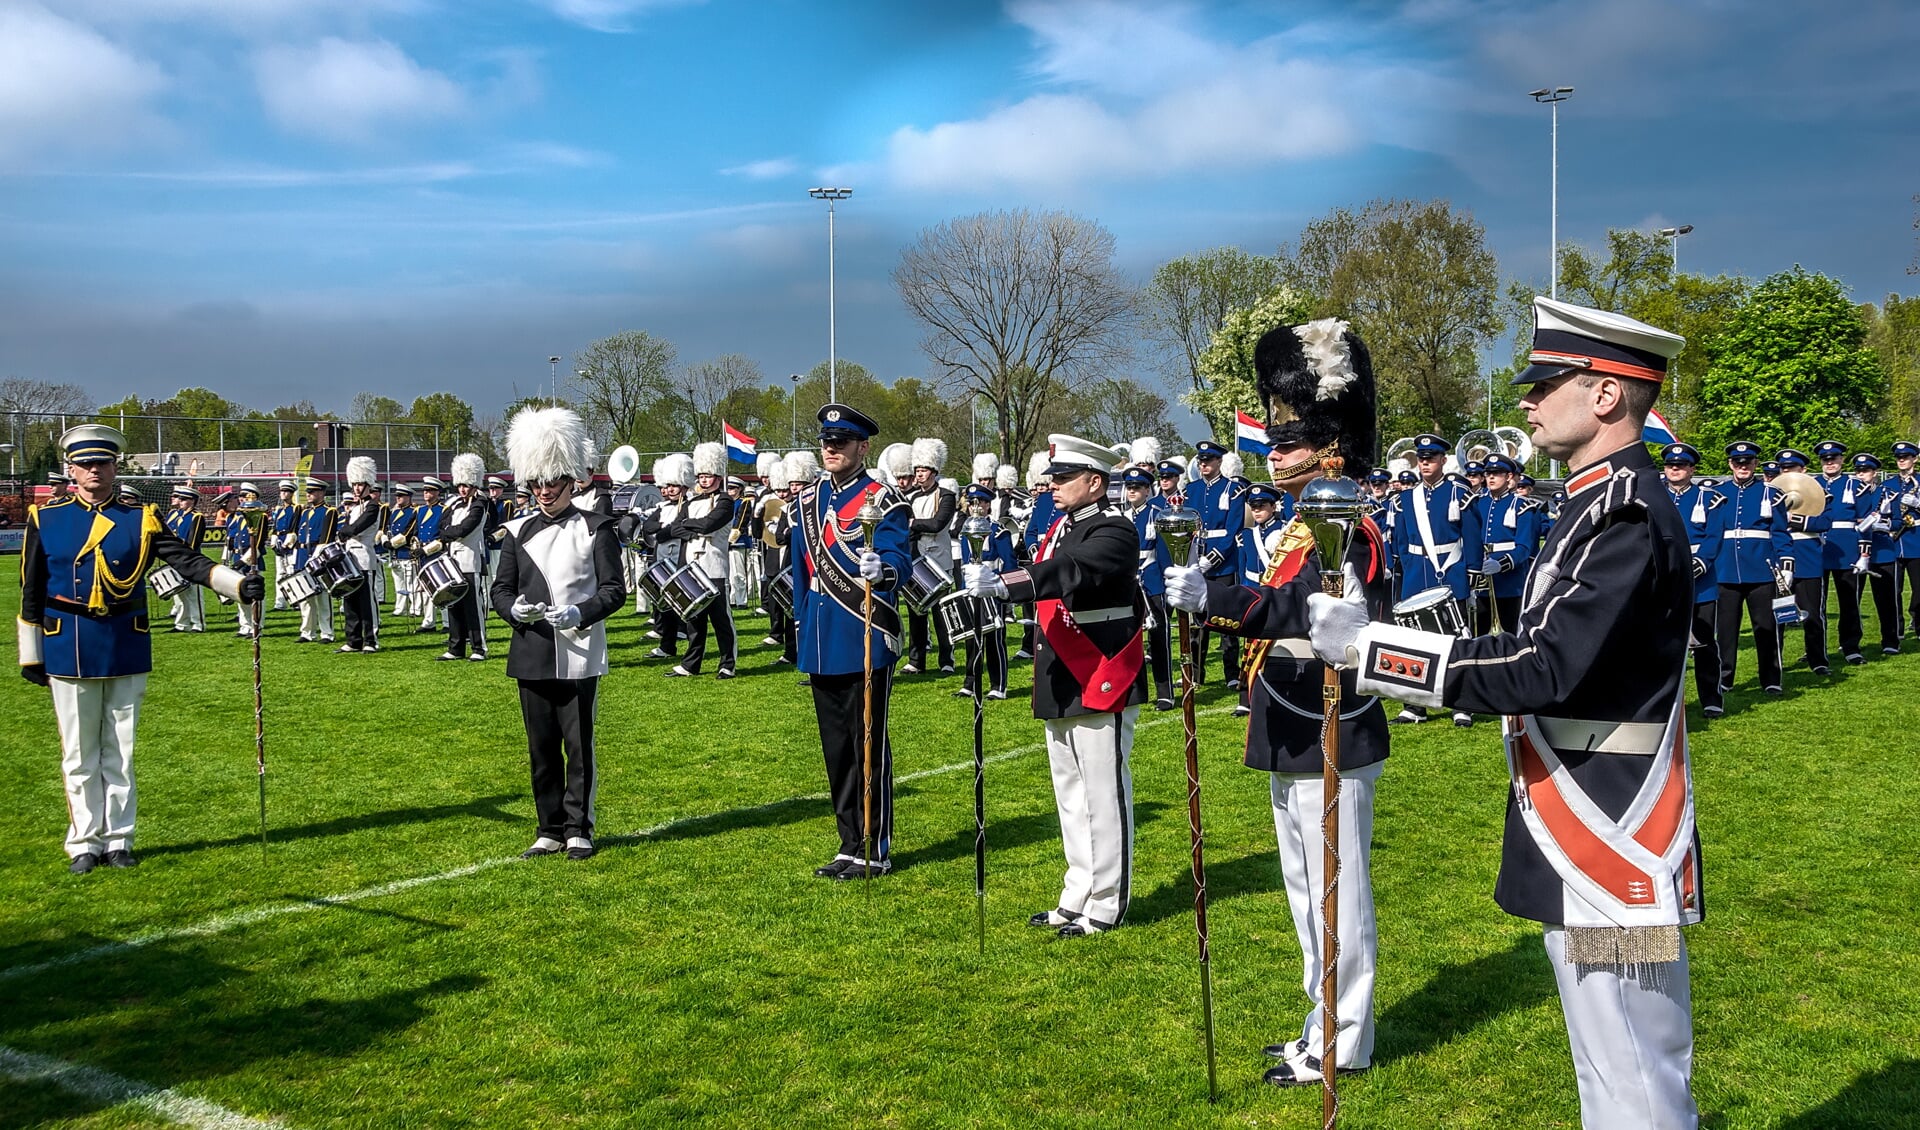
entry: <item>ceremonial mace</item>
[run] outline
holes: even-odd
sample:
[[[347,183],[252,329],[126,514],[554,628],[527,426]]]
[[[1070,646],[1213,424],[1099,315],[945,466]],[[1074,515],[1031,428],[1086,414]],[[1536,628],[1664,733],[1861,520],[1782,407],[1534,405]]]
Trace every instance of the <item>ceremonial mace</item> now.
[[[1321,906],[1323,920],[1321,993],[1323,1032],[1321,1063],[1323,1128],[1331,1130],[1337,1123],[1337,1010],[1339,941],[1337,900],[1339,879],[1340,724],[1342,700],[1341,669],[1326,663],[1323,681],[1323,867],[1324,879]],[[1302,488],[1296,510],[1315,539],[1323,591],[1338,600],[1344,596],[1344,569],[1347,553],[1359,521],[1370,507],[1355,481],[1342,475],[1343,459],[1329,458],[1323,462],[1325,473]]]
[[[984,954],[985,924],[985,903],[986,829],[984,807],[984,771],[983,694],[982,681],[988,617],[992,612],[988,598],[978,598],[978,617],[973,647],[968,664],[970,681],[973,687],[973,707],[974,803],[976,823],[975,869],[977,933],[980,953]],[[985,568],[983,559],[993,530],[992,520],[981,514],[974,514],[963,524],[961,533],[975,565]]]
[[[873,718],[873,673],[872,630],[874,601],[872,581],[864,584],[863,615],[863,794],[862,817],[863,852],[863,889],[867,898],[871,898],[872,848],[871,810],[872,806]],[[856,521],[862,532],[862,552],[872,549],[876,529],[883,517],[883,511],[869,498],[856,513]]]
[[[264,630],[264,597],[259,601],[254,602],[255,624],[252,641],[252,661],[256,758],[256,772],[258,781],[260,830],[263,862],[267,857],[266,771],[264,735],[263,684],[261,658],[261,640]],[[261,515],[258,521],[247,519],[248,528],[251,534],[257,564],[265,530],[265,516]]]
[[[1217,1102],[1216,1060],[1208,933],[1206,917],[1206,884],[1203,859],[1203,833],[1200,809],[1200,786],[1195,698],[1195,673],[1190,638],[1190,620],[1188,610],[1178,610],[1178,645],[1181,659],[1182,701],[1192,870],[1208,1082],[1209,1102]],[[1153,520],[1157,535],[1166,543],[1172,563],[1185,566],[1191,563],[1193,544],[1202,527],[1198,513],[1183,507],[1166,511]]]

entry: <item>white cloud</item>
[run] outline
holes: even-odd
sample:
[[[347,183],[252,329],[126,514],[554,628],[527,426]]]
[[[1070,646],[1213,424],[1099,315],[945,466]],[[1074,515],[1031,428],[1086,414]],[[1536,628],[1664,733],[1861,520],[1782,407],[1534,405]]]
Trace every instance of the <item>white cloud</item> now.
[[[352,42],[329,36],[311,48],[284,46],[264,48],[254,56],[256,84],[267,112],[279,125],[292,132],[339,140],[366,140],[385,130],[459,115],[467,106],[467,96],[459,85],[443,74],[420,66],[393,44],[382,40]]]
[[[798,171],[799,166],[794,160],[787,158],[773,158],[750,162],[721,169],[721,175],[743,177],[762,180],[791,176]]]
[[[1005,185],[1054,188],[1100,178],[1150,178],[1201,169],[1228,170],[1334,155],[1377,143],[1432,147],[1431,120],[1447,81],[1419,66],[1366,54],[1334,29],[1310,24],[1245,45],[1207,37],[1190,8],[1123,4],[1112,0],[1020,1],[1010,6],[1010,15],[1033,33],[1037,45],[1034,73],[1053,88],[967,120],[898,129],[889,139],[885,161],[888,179],[903,187],[926,190]]]
[[[168,85],[161,70],[90,29],[55,15],[38,5],[0,5],[0,162],[8,165],[42,153],[112,145],[147,132],[160,123],[149,103]]]
[[[603,32],[624,32],[630,30],[634,18],[650,10],[700,2],[700,0],[544,0],[545,5],[563,19]]]

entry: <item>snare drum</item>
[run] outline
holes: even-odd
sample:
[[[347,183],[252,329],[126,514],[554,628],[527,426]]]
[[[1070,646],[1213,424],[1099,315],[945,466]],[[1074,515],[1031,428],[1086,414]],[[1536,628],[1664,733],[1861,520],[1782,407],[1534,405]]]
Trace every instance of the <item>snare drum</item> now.
[[[162,599],[171,599],[180,594],[189,584],[178,571],[169,565],[161,564],[149,573],[148,581],[155,595]]]
[[[300,605],[321,595],[322,589],[318,582],[307,572],[303,570],[294,572],[281,574],[277,579],[276,586],[281,602],[288,605]]]
[[[667,587],[676,571],[676,565],[663,560],[655,560],[640,574],[639,585],[648,598],[650,605],[664,604]]]
[[[344,546],[337,543],[329,543],[316,550],[309,561],[308,569],[330,596],[341,596],[355,591],[366,583],[365,571],[347,552]]]
[[[792,575],[789,570],[782,570],[768,582],[765,595],[767,603],[778,608],[783,615],[792,617],[794,609],[794,589]]]
[[[718,590],[711,580],[695,566],[686,566],[671,575],[663,589],[662,602],[683,621],[690,621],[718,596]]]
[[[924,613],[933,609],[940,599],[953,589],[953,582],[950,574],[923,558],[916,558],[911,573],[902,585],[900,591],[901,599],[912,609]]]
[[[939,600],[934,608],[939,624],[954,643],[969,643],[1001,628],[1004,624],[999,611],[999,602],[963,591],[949,594]]]
[[[465,574],[447,554],[432,559],[422,565],[414,583],[416,592],[425,596],[434,607],[444,607],[460,600],[468,594],[470,587]]]
[[[1454,596],[1451,589],[1445,586],[1436,586],[1418,592],[1393,606],[1392,613],[1394,621],[1402,626],[1464,638],[1469,636],[1460,600]]]

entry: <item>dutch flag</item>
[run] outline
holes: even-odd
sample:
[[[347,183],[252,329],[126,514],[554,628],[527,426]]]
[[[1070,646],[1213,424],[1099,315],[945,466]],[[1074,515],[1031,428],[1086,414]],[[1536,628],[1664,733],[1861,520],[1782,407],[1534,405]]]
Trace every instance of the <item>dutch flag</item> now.
[[[1650,410],[1643,427],[1643,442],[1661,445],[1671,444],[1677,442],[1677,437],[1667,420],[1656,411]]]
[[[1267,430],[1259,420],[1242,411],[1236,411],[1236,446],[1239,451],[1248,453],[1256,457],[1263,458],[1271,452],[1271,445],[1266,442]]]
[[[722,423],[724,442],[730,462],[743,464],[750,468],[756,464],[756,439],[727,424],[723,419]]]

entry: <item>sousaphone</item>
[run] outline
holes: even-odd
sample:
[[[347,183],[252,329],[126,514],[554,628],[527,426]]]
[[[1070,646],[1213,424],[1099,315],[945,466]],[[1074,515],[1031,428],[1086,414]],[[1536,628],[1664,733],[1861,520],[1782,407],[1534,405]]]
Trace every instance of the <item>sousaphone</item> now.
[[[607,467],[608,478],[616,485],[626,485],[638,478],[640,470],[640,455],[632,445],[622,445],[614,450],[609,457]]]

